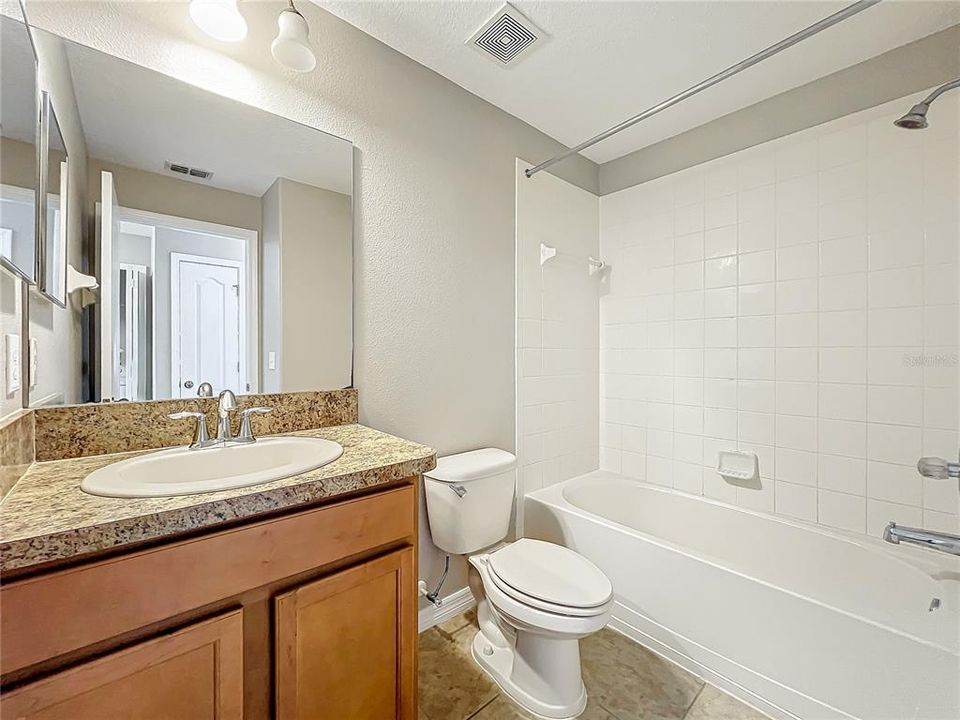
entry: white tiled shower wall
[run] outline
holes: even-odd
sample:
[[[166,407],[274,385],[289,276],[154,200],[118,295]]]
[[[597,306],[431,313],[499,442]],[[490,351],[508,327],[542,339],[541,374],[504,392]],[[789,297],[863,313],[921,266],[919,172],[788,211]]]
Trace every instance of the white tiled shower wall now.
[[[529,180],[521,174],[528,165],[518,161],[517,176],[518,444],[520,464],[518,495],[597,469],[598,465],[599,403],[599,358],[598,341],[599,291],[602,277],[589,271],[586,257],[599,255],[599,197],[544,172]],[[556,248],[561,254],[540,266],[540,243]]]
[[[891,123],[915,101],[912,96],[601,198],[601,253],[613,269],[600,308],[601,467],[683,491],[874,536],[889,521],[957,532],[960,501],[956,481],[923,480],[914,467],[921,454],[958,458],[958,203],[958,102],[946,98],[930,110],[931,127],[923,132],[898,130]],[[715,474],[717,452],[726,448],[757,452],[762,478],[756,487],[737,487]]]

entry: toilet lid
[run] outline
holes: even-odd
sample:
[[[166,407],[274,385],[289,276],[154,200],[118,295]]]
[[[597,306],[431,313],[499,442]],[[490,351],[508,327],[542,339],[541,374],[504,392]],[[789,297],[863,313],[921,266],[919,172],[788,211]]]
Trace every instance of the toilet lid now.
[[[566,547],[533,539],[523,538],[489,555],[488,567],[504,583],[521,593],[555,605],[573,608],[588,608],[600,606],[609,601],[612,595],[612,585],[603,572],[587,559]]]

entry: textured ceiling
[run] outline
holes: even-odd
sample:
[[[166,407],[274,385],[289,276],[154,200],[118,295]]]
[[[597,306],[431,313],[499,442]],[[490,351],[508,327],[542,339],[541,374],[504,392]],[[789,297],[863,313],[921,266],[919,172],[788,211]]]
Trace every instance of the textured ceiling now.
[[[847,2],[578,2],[519,0],[513,3],[551,39],[515,65],[503,68],[463,44],[503,3],[495,0],[398,2],[394,0],[331,1],[314,0],[317,4],[410,57],[568,145],[574,145],[712,75],[730,65],[846,6]],[[960,2],[887,0],[766,62],[583,153],[597,162],[605,162],[960,22]]]

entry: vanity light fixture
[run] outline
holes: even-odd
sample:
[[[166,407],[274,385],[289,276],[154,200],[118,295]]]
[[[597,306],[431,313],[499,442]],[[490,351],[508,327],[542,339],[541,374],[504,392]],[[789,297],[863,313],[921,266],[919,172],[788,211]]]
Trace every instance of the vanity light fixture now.
[[[228,42],[237,42],[243,39],[247,33],[247,23],[238,9],[237,0],[191,0],[189,7],[189,13],[194,23],[208,35],[217,40]]]
[[[271,51],[274,57],[281,65],[298,72],[308,72],[314,69],[316,65],[316,57],[310,45],[309,38],[309,27],[307,21],[294,6],[293,0],[289,0],[289,7],[283,9],[278,18],[279,33],[271,45]]]

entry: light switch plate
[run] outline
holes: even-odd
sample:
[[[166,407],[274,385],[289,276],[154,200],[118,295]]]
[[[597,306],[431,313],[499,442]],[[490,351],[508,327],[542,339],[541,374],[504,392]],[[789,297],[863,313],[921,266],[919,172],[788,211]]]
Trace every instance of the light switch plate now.
[[[21,389],[21,383],[20,350],[20,336],[16,334],[5,334],[4,339],[5,377],[5,393],[9,395]]]

